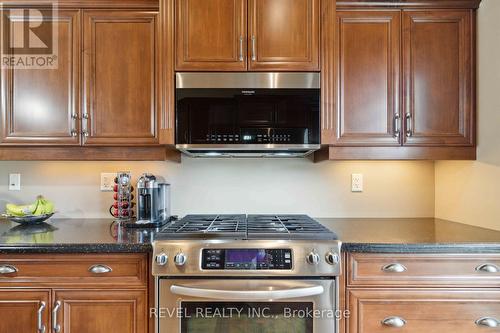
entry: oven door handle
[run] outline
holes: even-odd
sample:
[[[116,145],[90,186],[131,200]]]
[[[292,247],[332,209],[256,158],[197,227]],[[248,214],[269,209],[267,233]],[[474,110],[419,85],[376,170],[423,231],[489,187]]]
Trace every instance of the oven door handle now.
[[[226,290],[208,289],[182,286],[180,285],[172,285],[169,290],[174,294],[185,296],[223,300],[241,300],[258,301],[282,299],[299,298],[308,297],[322,294],[324,291],[324,287],[319,285],[300,288],[296,288],[277,290]]]

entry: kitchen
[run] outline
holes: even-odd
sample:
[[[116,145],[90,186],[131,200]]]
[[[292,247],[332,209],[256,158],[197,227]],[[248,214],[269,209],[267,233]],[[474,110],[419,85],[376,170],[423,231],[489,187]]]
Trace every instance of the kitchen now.
[[[415,0],[411,1],[297,0],[153,0],[59,1],[56,7],[27,0],[9,0],[3,3],[3,13],[33,8],[57,21],[57,68],[2,69],[2,97],[0,139],[0,213],[9,205],[30,204],[41,194],[55,205],[55,214],[43,224],[21,224],[0,218],[0,332],[315,332],[355,333],[370,332],[488,332],[500,328],[500,271],[499,138],[496,126],[500,120],[496,93],[500,76],[499,5],[495,0]],[[151,205],[164,204],[166,215],[179,217],[149,228],[111,217],[116,172],[129,172],[134,215],[139,216],[140,176],[153,173],[170,194]],[[239,113],[230,131],[216,126],[224,112],[210,118],[206,114],[221,107],[217,103],[232,103],[230,114]],[[193,99],[184,117],[181,95]],[[307,129],[297,135],[298,121]],[[246,137],[251,142],[228,142]]]

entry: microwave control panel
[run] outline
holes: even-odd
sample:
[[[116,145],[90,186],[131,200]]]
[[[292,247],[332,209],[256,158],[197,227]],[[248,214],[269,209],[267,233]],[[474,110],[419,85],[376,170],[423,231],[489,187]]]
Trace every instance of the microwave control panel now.
[[[202,249],[202,269],[207,270],[292,270],[292,249]]]

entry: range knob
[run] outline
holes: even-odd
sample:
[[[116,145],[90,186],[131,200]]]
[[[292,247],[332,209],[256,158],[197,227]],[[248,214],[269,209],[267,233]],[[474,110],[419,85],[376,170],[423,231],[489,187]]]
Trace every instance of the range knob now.
[[[186,263],[187,259],[187,257],[184,253],[180,252],[181,253],[176,254],[174,258],[175,265],[178,266],[182,266]]]
[[[338,254],[333,252],[328,252],[325,257],[326,262],[331,265],[336,265],[338,264],[340,260]]]
[[[306,259],[309,264],[318,265],[320,261],[320,257],[318,253],[317,252],[313,250],[307,255]]]
[[[164,252],[157,254],[155,257],[155,261],[157,265],[162,266],[166,265],[168,261],[168,255],[165,253]]]

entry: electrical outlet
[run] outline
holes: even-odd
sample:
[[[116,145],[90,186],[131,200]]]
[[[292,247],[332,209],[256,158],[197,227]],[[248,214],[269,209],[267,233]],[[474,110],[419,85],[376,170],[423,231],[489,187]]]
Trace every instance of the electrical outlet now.
[[[13,174],[9,174],[9,190],[12,191],[20,191],[21,189],[21,174],[17,173]]]
[[[351,191],[354,192],[363,192],[363,174],[352,174],[351,183]]]
[[[116,173],[101,173],[101,181],[100,190],[104,192],[108,192],[113,191],[115,183],[115,179],[117,175]]]

